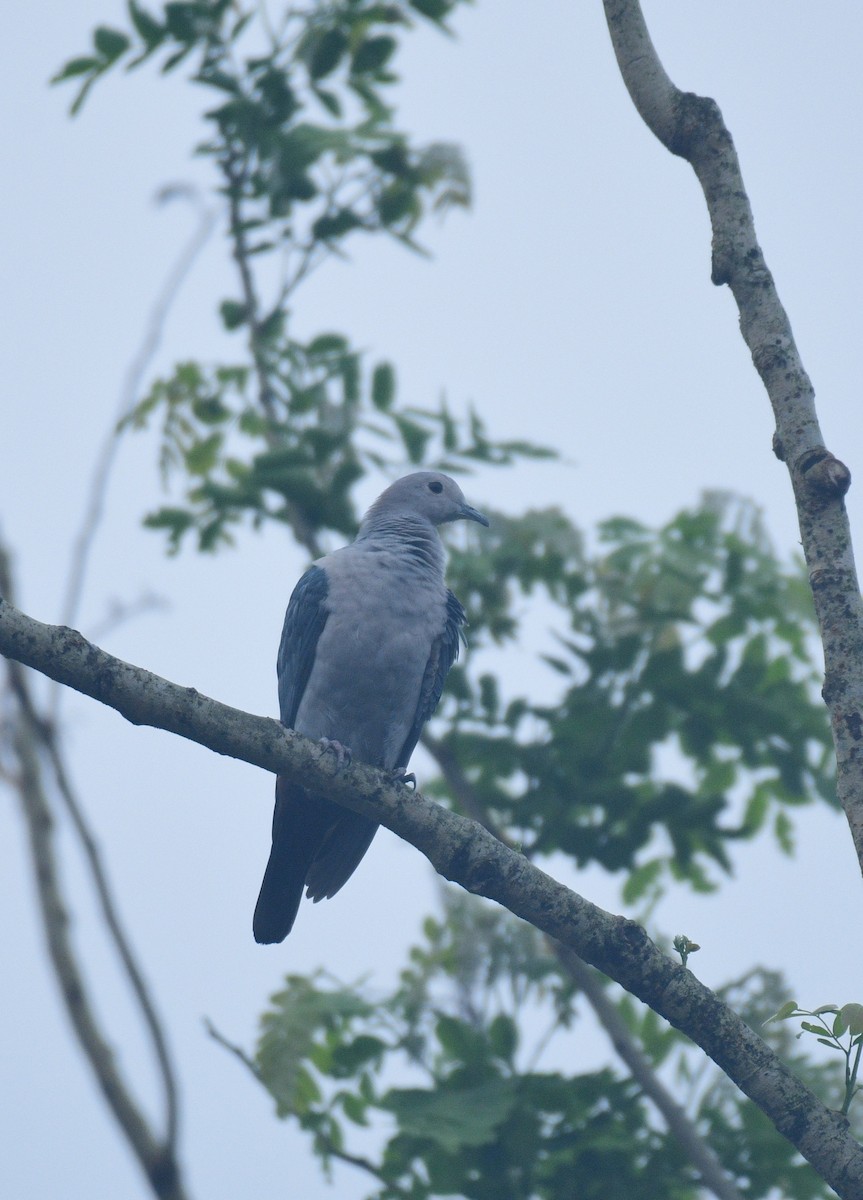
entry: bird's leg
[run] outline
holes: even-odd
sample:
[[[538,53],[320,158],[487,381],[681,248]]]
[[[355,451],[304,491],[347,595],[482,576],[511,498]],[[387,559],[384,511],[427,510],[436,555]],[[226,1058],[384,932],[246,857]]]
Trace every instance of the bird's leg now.
[[[405,767],[396,767],[390,772],[396,782],[400,782],[416,791],[417,787],[417,782],[415,774],[411,772],[409,773]]]
[[[319,739],[319,744],[325,750],[332,750],[336,756],[338,767],[340,769],[352,763],[352,754],[350,749],[346,747],[336,740],[323,737]]]

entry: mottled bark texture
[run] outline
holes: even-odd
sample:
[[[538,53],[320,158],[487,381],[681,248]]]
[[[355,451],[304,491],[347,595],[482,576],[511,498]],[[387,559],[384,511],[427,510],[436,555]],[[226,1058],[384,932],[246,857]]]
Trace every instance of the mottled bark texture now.
[[[268,719],[241,712],[108,655],[72,629],[41,624],[0,599],[0,652],[116,709],[131,722],[166,729],[217,751],[291,778],[384,825],[420,850],[442,876],[497,902],[551,936],[625,987],[700,1045],[813,1165],[841,1198],[863,1199],[863,1149],[851,1136],[846,1119],[825,1107],[778,1059],[756,1033],[686,969],[663,954],[638,925],[600,909],[549,877],[474,821],[448,811],[375,770],[357,763],[343,769],[322,747]]]
[[[667,76],[654,48],[637,0],[605,0],[604,6],[613,46],[625,85],[642,119],[668,150],[690,162],[703,189],[712,228],[712,282],[729,285],[738,306],[741,331],[769,397],[776,420],[773,450],[789,471],[825,655],[824,699],[829,709],[837,755],[837,792],[848,820],[858,857],[863,869],[863,609],[843,497],[850,486],[850,470],[825,447],[815,410],[813,386],[801,362],[786,313],[756,237],[752,212],[744,186],[735,147],[714,100],[680,91]]]

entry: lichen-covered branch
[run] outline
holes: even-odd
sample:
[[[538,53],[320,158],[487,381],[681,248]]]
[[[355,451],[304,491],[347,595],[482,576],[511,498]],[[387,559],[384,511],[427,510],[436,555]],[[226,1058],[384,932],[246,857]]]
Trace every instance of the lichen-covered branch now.
[[[838,763],[837,788],[863,870],[863,609],[843,497],[850,486],[850,471],[825,448],[815,409],[813,388],[800,359],[789,321],[760,247],[734,144],[714,100],[680,91],[667,76],[652,43],[638,0],[603,0],[607,21],[622,78],[640,115],[665,148],[690,162],[702,186],[712,226],[712,281],[729,285],[738,305],[741,331],[772,404],[776,423],[774,451],[787,465],[793,488],[804,549],[824,647],[826,672],[823,694],[830,712]]]
[[[637,924],[604,911],[563,886],[476,824],[395,783],[390,776],[358,763],[342,769],[322,747],[270,720],[241,712],[108,655],[73,630],[41,624],[0,599],[0,652],[112,707],[133,723],[163,728],[220,752],[294,779],[381,823],[420,850],[440,874],[474,893],[495,900],[621,984],[697,1043],[770,1119],[843,1199],[863,1198],[863,1149],[851,1135],[844,1117],[827,1109],[744,1022],[686,969],[663,954]]]

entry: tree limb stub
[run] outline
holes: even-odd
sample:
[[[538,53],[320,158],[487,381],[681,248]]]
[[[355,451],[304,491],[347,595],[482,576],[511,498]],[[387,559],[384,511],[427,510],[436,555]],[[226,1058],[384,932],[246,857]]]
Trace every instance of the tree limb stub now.
[[[730,286],[738,307],[741,331],[771,402],[775,418],[774,451],[789,469],[825,656],[824,698],[829,708],[837,757],[837,792],[847,818],[860,864],[863,871],[863,605],[856,573],[849,525],[843,499],[851,480],[849,469],[825,448],[815,409],[813,387],[800,358],[788,318],[760,247],[734,144],[714,100],[680,91],[668,77],[653,46],[638,0],[604,0],[606,17],[620,71],[633,103],[650,130],[670,152],[686,159],[694,169],[704,193],[712,228],[712,281]]]
[[[696,1042],[763,1111],[844,1200],[863,1200],[863,1148],[851,1136],[846,1119],[827,1108],[792,1074],[752,1030],[689,971],[663,954],[637,924],[602,910],[560,884],[480,826],[397,784],[385,774],[358,763],[341,769],[319,745],[269,719],[242,712],[109,655],[69,628],[41,624],[0,598],[0,652],[115,709],[130,722],[160,728],[272,772],[287,775],[330,798],[381,823],[422,851],[439,873],[472,892],[490,898],[553,937],[624,986]]]

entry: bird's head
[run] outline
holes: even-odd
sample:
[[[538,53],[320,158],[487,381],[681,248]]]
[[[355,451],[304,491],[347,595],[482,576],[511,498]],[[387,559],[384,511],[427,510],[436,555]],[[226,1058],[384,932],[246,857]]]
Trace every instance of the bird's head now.
[[[434,526],[463,519],[474,521],[484,526],[489,526],[489,519],[467,503],[461,489],[453,479],[443,473],[432,471],[419,471],[403,477],[395,482],[382,493],[369,509],[363,520],[363,528],[382,520],[403,517],[418,517],[426,519]]]

